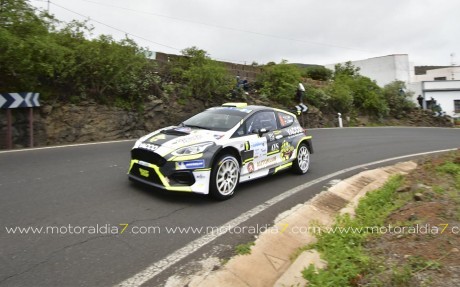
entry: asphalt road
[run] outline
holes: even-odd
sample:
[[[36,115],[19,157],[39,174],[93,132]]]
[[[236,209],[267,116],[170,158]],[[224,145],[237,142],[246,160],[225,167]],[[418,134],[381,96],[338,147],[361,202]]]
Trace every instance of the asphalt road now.
[[[412,128],[353,128],[349,129],[323,129],[311,130],[315,152],[312,158],[311,169],[307,175],[301,176],[285,173],[241,185],[235,197],[228,201],[217,202],[207,197],[189,194],[161,192],[130,183],[126,175],[129,159],[129,152],[133,141],[0,153],[0,286],[110,286],[122,282],[205,234],[198,232],[170,230],[166,228],[211,227],[221,226],[245,212],[288,190],[305,183],[346,168],[384,159],[418,153],[460,147],[460,129]],[[231,245],[249,239],[253,234],[230,235],[226,234],[199,249],[146,283],[152,286],[161,285],[166,276],[182,271],[181,266],[210,254],[225,256],[231,253]],[[327,182],[321,182],[283,200],[253,217],[244,224],[252,226],[270,224],[277,214],[307,200],[323,189]],[[48,234],[33,234],[30,228],[29,234],[11,233],[7,229],[16,227],[48,229]],[[345,178],[362,170],[356,169],[340,176]],[[133,234],[145,231],[148,226],[150,234]],[[119,234],[125,224],[129,224],[123,234]]]

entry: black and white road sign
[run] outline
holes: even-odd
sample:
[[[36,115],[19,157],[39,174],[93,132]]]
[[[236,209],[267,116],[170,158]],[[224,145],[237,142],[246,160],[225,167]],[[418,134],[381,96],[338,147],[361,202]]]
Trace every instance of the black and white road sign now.
[[[302,112],[303,113],[307,111],[308,109],[308,107],[302,103],[300,104],[295,106],[295,107],[298,112]]]
[[[25,92],[23,93],[1,93],[0,96],[0,109],[23,108],[27,108],[36,107],[40,106],[39,101],[39,93]]]

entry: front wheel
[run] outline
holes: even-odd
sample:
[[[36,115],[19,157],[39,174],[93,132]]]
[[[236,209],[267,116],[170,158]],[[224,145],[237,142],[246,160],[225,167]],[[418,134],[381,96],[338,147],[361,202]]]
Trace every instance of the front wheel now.
[[[295,173],[300,174],[304,174],[309,170],[310,160],[310,153],[306,144],[305,143],[301,143],[298,148],[296,159],[294,161],[292,168]]]
[[[214,164],[211,175],[210,186],[210,195],[219,200],[225,200],[231,198],[234,194],[235,189],[239,181],[239,177],[240,169],[239,164],[237,160],[234,156],[230,155],[221,156]]]

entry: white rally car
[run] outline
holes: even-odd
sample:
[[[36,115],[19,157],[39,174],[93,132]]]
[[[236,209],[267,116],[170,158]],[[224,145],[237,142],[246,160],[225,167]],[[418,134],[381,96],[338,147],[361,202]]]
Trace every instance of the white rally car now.
[[[214,197],[221,200],[227,199],[233,196],[235,189],[239,183],[266,176],[288,168],[299,174],[304,174],[308,171],[310,163],[310,155],[313,151],[311,138],[300,125],[295,115],[283,110],[261,106],[249,106],[244,103],[227,103],[222,106],[210,108],[194,116],[177,126],[171,126],[153,132],[139,139],[131,151],[131,161],[128,173],[130,179],[166,190],[210,194]]]

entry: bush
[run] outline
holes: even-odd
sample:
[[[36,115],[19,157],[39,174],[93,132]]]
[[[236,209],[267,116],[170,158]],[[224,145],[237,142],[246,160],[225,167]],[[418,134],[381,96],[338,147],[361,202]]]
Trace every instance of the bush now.
[[[328,108],[328,104],[330,100],[330,96],[326,93],[326,91],[320,88],[316,88],[311,86],[305,86],[306,90],[305,95],[306,102],[318,108],[319,109],[326,109]]]
[[[322,66],[309,66],[311,67],[307,67],[302,70],[302,76],[306,78],[309,78],[314,80],[323,81],[328,81],[332,78],[333,72],[333,71]]]
[[[280,103],[287,105],[293,104],[296,97],[296,90],[301,78],[300,70],[297,66],[288,64],[284,60],[279,64],[273,64],[264,66],[262,73],[258,76],[257,81],[261,86],[260,93],[265,95],[269,98],[279,102]]]
[[[389,114],[395,117],[400,117],[405,113],[416,107],[415,103],[414,103],[409,99],[413,96],[413,92],[405,92],[406,87],[404,82],[400,81],[395,81],[386,85],[383,89],[383,93],[384,97],[387,102],[389,109]]]
[[[182,84],[178,90],[180,94],[189,97],[194,97],[208,100],[217,95],[223,95],[229,93],[233,86],[233,78],[231,78],[223,64],[211,60],[205,51],[194,47],[183,49],[182,53],[185,57],[180,57],[170,64],[169,71],[173,80]]]
[[[52,16],[45,14],[38,15],[35,10],[24,0],[5,0],[1,2],[0,29],[0,89],[11,91],[28,91],[41,92],[43,100],[56,100],[77,102],[82,99],[91,99],[105,103],[129,106],[143,101],[157,85],[158,81],[153,75],[155,67],[145,56],[145,50],[137,46],[135,42],[129,39],[118,41],[113,40],[110,36],[103,35],[95,39],[87,40],[85,35],[90,34],[92,28],[87,26],[85,22],[73,21],[60,30],[56,28],[57,21]]]

